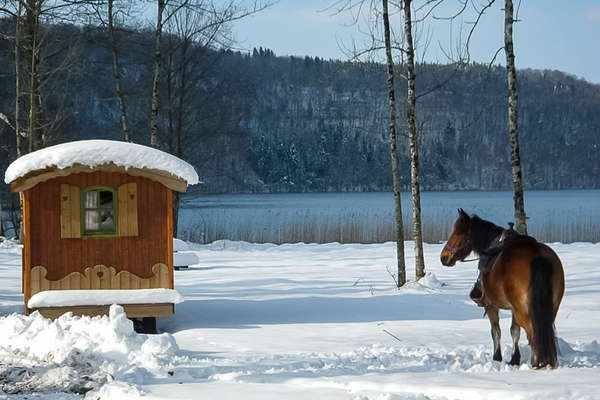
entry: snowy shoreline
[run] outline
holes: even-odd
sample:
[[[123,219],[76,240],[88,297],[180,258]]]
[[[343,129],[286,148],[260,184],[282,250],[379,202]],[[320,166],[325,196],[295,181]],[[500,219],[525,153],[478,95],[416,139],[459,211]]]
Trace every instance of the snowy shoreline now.
[[[0,398],[86,399],[146,399],[238,398],[242,392],[247,399],[410,399],[600,399],[600,267],[600,243],[551,244],[565,265],[567,288],[556,323],[561,346],[560,368],[552,371],[532,371],[525,362],[519,368],[492,361],[489,322],[466,295],[477,273],[472,263],[445,269],[439,263],[440,245],[425,245],[427,280],[411,283],[397,292],[387,270],[394,267],[394,244],[254,244],[242,242],[219,241],[208,245],[188,244],[200,261],[185,271],[175,271],[175,288],[186,300],[176,307],[175,316],[159,320],[160,335],[137,335],[117,306],[112,308],[110,317],[85,318],[64,316],[53,322],[36,315],[23,316],[20,277],[20,253],[6,242],[0,244],[0,278],[4,287],[0,299]],[[503,356],[510,355],[509,313],[501,313]],[[412,242],[405,242],[409,279],[414,280]],[[528,360],[529,350],[523,334],[520,344],[524,360]]]

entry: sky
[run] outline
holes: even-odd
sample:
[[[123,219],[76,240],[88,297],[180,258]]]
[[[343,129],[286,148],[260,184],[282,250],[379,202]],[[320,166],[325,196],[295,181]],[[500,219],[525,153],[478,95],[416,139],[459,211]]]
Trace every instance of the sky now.
[[[523,0],[518,13],[519,22],[515,24],[514,33],[516,64],[518,68],[550,69],[563,71],[600,85],[600,0],[559,1],[555,0]],[[352,46],[353,41],[359,44],[364,43],[366,27],[364,23],[355,24],[350,12],[336,13],[329,7],[335,0],[280,0],[268,9],[237,22],[233,29],[237,45],[242,51],[261,46],[272,50],[278,55],[316,56],[326,59],[349,59],[346,49]],[[503,45],[504,1],[498,0],[485,14],[478,25],[471,43],[471,57],[473,61],[488,63],[493,59],[494,55]],[[433,22],[421,30],[421,38],[429,38],[429,45],[423,59],[427,61],[447,62],[448,58],[443,52],[456,47],[455,43],[460,36],[460,26],[465,37],[475,17],[472,11],[451,26],[446,22]],[[446,0],[447,6],[435,11],[439,16],[448,15],[458,4],[458,0]],[[400,16],[392,16],[392,28],[402,29]],[[500,52],[495,60],[499,63],[504,63],[504,53]],[[481,4],[486,0],[475,0],[475,4]],[[520,1],[515,0],[515,10]]]

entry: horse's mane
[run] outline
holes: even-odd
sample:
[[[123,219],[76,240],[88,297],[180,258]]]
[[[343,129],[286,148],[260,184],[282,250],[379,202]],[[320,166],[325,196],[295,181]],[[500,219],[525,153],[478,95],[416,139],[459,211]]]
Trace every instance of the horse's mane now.
[[[477,253],[482,253],[485,249],[489,247],[493,240],[497,238],[501,235],[504,229],[486,220],[481,219],[475,214],[471,219],[471,230],[470,236],[472,249]]]

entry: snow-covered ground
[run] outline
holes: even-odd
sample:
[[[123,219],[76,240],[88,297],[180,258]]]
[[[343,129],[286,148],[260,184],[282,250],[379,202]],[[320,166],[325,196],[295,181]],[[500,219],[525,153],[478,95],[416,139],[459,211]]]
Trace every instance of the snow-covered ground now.
[[[276,245],[221,241],[206,246],[190,245],[201,261],[187,270],[175,272],[176,288],[186,300],[177,306],[174,317],[159,320],[161,335],[136,335],[119,307],[113,307],[109,317],[91,319],[65,316],[53,322],[36,315],[22,316],[19,249],[9,242],[0,243],[0,390],[0,398],[33,399],[136,399],[360,399],[394,400],[455,399],[600,399],[600,243],[552,244],[565,265],[567,288],[556,324],[561,348],[560,367],[555,370],[532,371],[528,366],[529,349],[522,333],[521,349],[525,363],[519,368],[492,361],[489,321],[466,296],[476,276],[476,263],[461,264],[454,268],[441,267],[439,260],[441,245],[425,245],[426,265],[429,275],[419,283],[411,282],[398,292],[390,275],[394,268],[395,245],[391,243],[370,245],[310,244]],[[509,313],[502,314],[504,358],[510,356]],[[409,278],[414,280],[412,243],[406,243]]]

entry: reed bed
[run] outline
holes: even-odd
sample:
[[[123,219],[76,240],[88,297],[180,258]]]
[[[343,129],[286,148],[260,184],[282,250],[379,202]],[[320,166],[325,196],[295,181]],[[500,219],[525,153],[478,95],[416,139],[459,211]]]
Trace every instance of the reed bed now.
[[[251,215],[245,215],[225,210],[205,214],[197,221],[180,229],[180,237],[194,242],[207,243],[224,239],[261,243],[328,243],[332,242],[347,243],[380,243],[395,240],[395,225],[392,213],[365,213],[354,210],[343,210],[335,215],[305,209],[292,212],[270,212]],[[589,218],[584,215],[568,219],[562,218],[551,218],[529,219],[528,224],[529,234],[544,242],[600,242],[600,217]],[[443,215],[439,212],[423,214],[422,227],[424,241],[428,243],[439,243],[445,241],[449,235],[454,221],[454,215]],[[409,215],[404,215],[404,232],[405,240],[413,240],[412,221]]]

